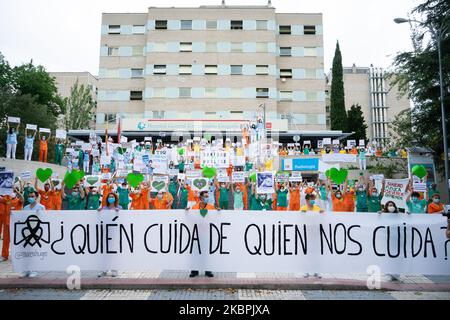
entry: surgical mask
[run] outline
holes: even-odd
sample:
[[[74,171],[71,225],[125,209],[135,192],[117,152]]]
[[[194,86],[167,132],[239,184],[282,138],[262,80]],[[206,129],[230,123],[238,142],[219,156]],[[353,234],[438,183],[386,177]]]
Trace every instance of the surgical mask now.
[[[73,197],[77,196],[78,193],[74,191],[73,193],[72,191],[72,196],[75,196]]]
[[[336,198],[341,199],[342,197],[342,195],[340,194],[336,194]]]
[[[264,200],[262,201],[266,200],[266,196],[261,196],[261,198],[260,196],[261,200]]]
[[[438,204],[440,203],[440,199],[439,198],[435,198],[434,200],[433,198],[433,203]]]
[[[115,202],[115,198],[108,198],[108,203],[110,204],[114,204]]]
[[[390,206],[389,205],[388,210],[390,213],[394,213],[396,210],[394,206]]]
[[[237,188],[236,192],[239,193],[242,191],[238,189]]]
[[[32,204],[35,203],[36,199],[34,198],[28,198],[28,202]]]
[[[160,198],[160,201],[163,197],[163,195],[162,194],[158,194],[157,196],[159,200]]]

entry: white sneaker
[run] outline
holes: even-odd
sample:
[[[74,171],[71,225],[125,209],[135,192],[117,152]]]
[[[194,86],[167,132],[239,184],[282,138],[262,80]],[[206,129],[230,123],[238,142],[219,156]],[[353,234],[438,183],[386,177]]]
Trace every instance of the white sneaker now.
[[[309,278],[310,274],[309,276],[309,273],[306,273],[302,276],[305,278]]]
[[[102,277],[107,275],[107,272],[106,271],[102,271],[97,274],[98,277]]]
[[[34,278],[38,277],[38,273],[33,271],[29,273],[28,276],[30,278]]]
[[[318,273],[314,273],[314,277],[321,279],[323,277]]]
[[[118,271],[116,270],[112,270],[111,273],[112,278],[113,277],[117,277],[118,275]]]

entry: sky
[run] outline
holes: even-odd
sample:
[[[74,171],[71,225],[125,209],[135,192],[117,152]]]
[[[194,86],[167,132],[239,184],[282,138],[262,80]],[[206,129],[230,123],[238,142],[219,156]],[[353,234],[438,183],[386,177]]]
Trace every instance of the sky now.
[[[201,5],[220,5],[222,0],[40,0],[0,0],[0,51],[13,67],[32,60],[36,64],[42,64],[49,72],[78,71],[88,71],[94,75],[98,74],[99,64],[101,29],[101,12],[147,12],[149,6],[197,7]],[[389,68],[396,53],[411,49],[410,32],[408,24],[397,25],[392,20],[397,17],[405,17],[422,0],[312,0],[308,1],[288,0],[272,0],[272,6],[279,12],[323,13],[324,41],[325,56],[324,60],[326,73],[331,68],[336,43],[339,39],[344,66],[369,66],[373,63],[375,67]],[[266,5],[268,0],[226,0],[226,5]]]

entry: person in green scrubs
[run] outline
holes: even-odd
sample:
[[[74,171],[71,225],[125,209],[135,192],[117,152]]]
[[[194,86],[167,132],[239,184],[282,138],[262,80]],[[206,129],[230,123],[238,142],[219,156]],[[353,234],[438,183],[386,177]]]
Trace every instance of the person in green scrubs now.
[[[178,199],[177,194],[178,196],[178,191],[179,185],[177,181],[177,177],[175,175],[170,181],[168,188],[169,193],[171,194],[174,200],[173,199],[172,205],[172,209],[177,209]]]
[[[426,213],[427,205],[427,201],[424,199],[420,199],[420,194],[417,192],[410,192],[406,200],[407,208],[407,212],[413,214],[422,214]]]
[[[85,192],[82,187],[79,185],[73,187],[71,192],[67,195],[63,189],[62,197],[66,202],[67,200],[67,210],[84,210],[85,208]]]
[[[64,145],[61,140],[58,140],[58,142],[55,146],[55,160],[56,164],[61,165],[62,165],[62,161],[64,153]]]
[[[32,186],[30,182],[27,182],[26,186],[23,189],[23,194],[24,202],[23,207],[24,207],[31,203],[28,200],[29,194],[34,192],[35,190]]]
[[[229,188],[228,183],[222,182],[220,184],[216,183],[216,187],[218,188],[219,192],[219,208],[223,210],[228,210],[229,206]]]
[[[183,157],[181,157],[178,165],[179,173],[184,173],[185,171],[185,162]]]
[[[356,212],[368,212],[368,189],[365,188],[363,178],[361,175],[358,181],[359,182],[355,185],[356,193]]]
[[[182,208],[186,209],[188,205],[188,194],[189,192],[187,188],[186,182],[183,182],[180,187],[179,190],[179,202],[178,208]]]
[[[276,207],[277,205],[277,211],[287,211],[288,205],[287,196],[289,192],[287,186],[286,182],[285,184],[281,184],[280,188],[279,186],[278,188],[278,184],[275,184],[275,189],[277,196]]]
[[[369,187],[369,192],[367,200],[368,206],[368,212],[373,213],[382,211],[381,210],[381,201],[383,197],[385,181],[384,183],[384,179],[382,183],[382,188],[380,192],[379,193],[376,187],[375,187],[373,182],[370,182]]]
[[[252,163],[248,161],[247,161],[245,165],[245,171],[249,171],[252,170],[253,166],[253,163]]]
[[[253,184],[252,189],[252,199],[251,203],[250,210],[255,211],[271,211],[272,209],[272,200],[269,196],[269,199],[266,194],[262,194],[260,195],[256,194],[255,186]]]
[[[129,194],[129,190],[126,182],[123,182],[122,184],[117,187],[117,193],[119,197],[119,206],[124,210],[128,210],[129,205],[130,201]]]
[[[98,189],[94,187],[90,187],[87,191],[86,189],[87,196],[86,197],[86,210],[95,210],[99,209],[100,205],[100,196],[98,193]]]

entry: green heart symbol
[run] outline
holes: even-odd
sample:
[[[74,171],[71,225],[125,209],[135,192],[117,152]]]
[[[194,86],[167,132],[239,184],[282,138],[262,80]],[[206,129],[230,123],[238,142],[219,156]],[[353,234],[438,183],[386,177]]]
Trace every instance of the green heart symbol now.
[[[206,178],[213,178],[216,174],[217,170],[214,168],[204,167],[202,171],[203,176]]]
[[[164,189],[165,185],[165,182],[163,181],[154,181],[153,180],[152,185],[155,189],[159,191],[163,189]]]
[[[256,182],[256,173],[254,173],[250,175],[249,178],[252,182]]]
[[[182,156],[184,153],[184,148],[179,148],[178,150],[178,154]]]
[[[207,209],[200,209],[200,213],[202,217],[205,217],[207,215],[208,211]]]
[[[36,170],[36,175],[39,180],[44,183],[45,182],[51,177],[53,172],[51,168],[43,169],[40,168]]]
[[[331,169],[325,171],[325,173],[326,177],[329,178],[330,178],[330,170]]]
[[[123,155],[126,151],[127,149],[122,147],[118,147],[117,149],[119,154]]]
[[[144,178],[145,177],[141,174],[140,174],[131,173],[127,175],[127,181],[132,187],[136,187],[139,186],[140,183],[143,182]]]
[[[336,168],[331,168],[329,171],[331,180],[337,184],[339,184],[343,183],[346,179],[348,175],[348,170],[344,169],[337,170]]]
[[[60,184],[60,180],[52,180],[52,182],[54,186],[58,186]]]
[[[205,179],[195,179],[193,182],[194,186],[198,188],[200,190],[204,188],[206,186],[207,182]]]
[[[89,176],[86,180],[86,182],[90,185],[94,185],[99,181],[99,177],[97,176]]]
[[[72,170],[71,172],[67,172],[64,178],[64,182],[68,189],[69,188],[70,189],[74,187],[84,176],[84,172],[81,170]]]
[[[420,179],[424,178],[427,174],[427,172],[426,168],[422,165],[415,165],[412,169],[412,174]]]

